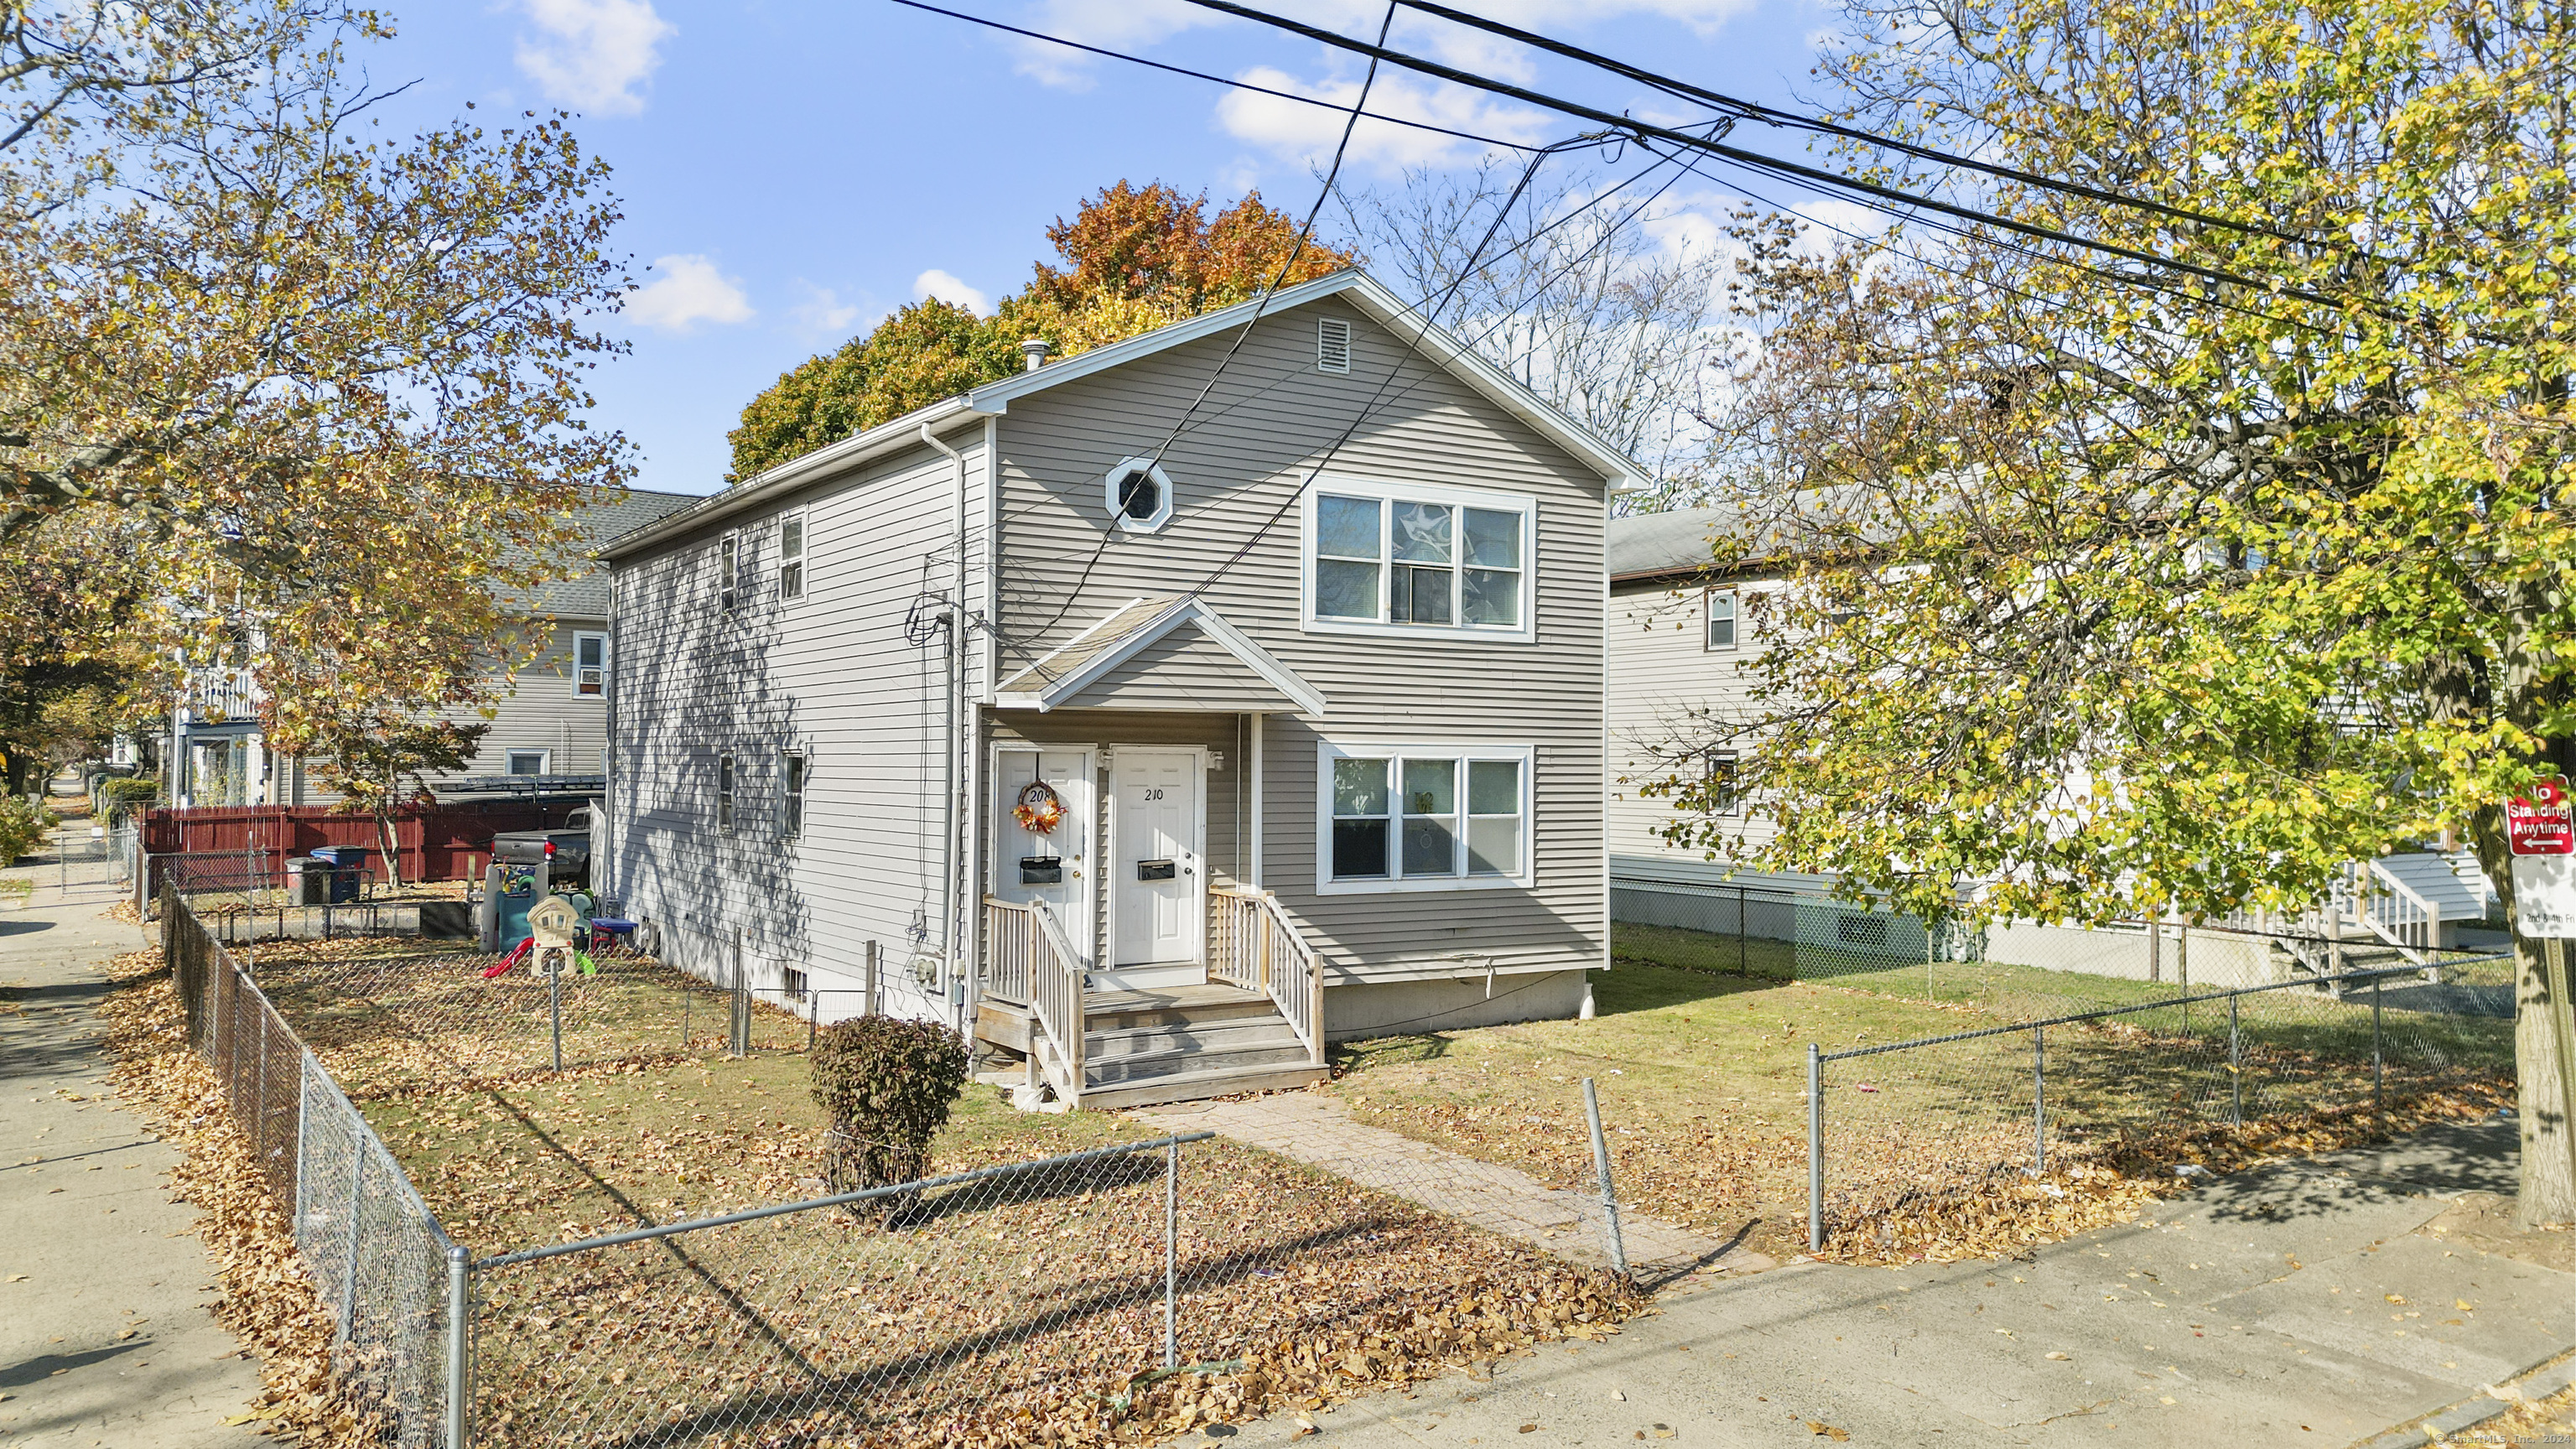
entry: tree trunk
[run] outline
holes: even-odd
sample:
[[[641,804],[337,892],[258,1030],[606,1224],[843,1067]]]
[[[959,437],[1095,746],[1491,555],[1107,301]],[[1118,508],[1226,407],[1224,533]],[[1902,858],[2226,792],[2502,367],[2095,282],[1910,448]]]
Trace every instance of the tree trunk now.
[[[2523,935],[2514,901],[2510,853],[2505,841],[2501,808],[2489,807],[2477,812],[2472,832],[2480,862],[2502,897],[2514,927],[2516,1111],[2520,1132],[2520,1163],[2516,1223],[2525,1228],[2576,1222],[2576,1129],[2570,1118],[2570,1066],[2558,1013],[2567,1007],[2552,994],[2546,942]]]
[[[378,812],[375,816],[379,837],[379,846],[385,860],[383,878],[388,884],[398,890],[403,884],[398,840],[389,814]]]

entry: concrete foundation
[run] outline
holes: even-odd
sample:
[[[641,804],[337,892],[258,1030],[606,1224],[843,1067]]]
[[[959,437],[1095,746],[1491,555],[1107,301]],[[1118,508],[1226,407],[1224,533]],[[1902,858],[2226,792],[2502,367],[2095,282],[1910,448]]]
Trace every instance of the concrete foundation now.
[[[1523,1021],[1574,1018],[1582,1011],[1589,972],[1576,970],[1486,977],[1479,973],[1469,978],[1327,986],[1323,1003],[1327,1039],[1337,1041],[1403,1033],[1457,1029]]]

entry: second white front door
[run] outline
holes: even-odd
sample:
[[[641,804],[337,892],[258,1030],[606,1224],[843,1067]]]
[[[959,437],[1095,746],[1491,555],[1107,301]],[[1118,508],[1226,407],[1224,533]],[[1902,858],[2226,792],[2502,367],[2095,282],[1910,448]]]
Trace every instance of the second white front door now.
[[[1200,962],[1205,912],[1205,863],[1202,856],[1203,815],[1198,751],[1121,747],[1115,752],[1112,774],[1112,963],[1117,967],[1195,963]]]

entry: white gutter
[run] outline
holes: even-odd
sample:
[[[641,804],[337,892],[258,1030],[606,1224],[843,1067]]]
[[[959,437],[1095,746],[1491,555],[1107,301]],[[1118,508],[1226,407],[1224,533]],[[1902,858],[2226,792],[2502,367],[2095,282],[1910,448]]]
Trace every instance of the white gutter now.
[[[942,926],[943,947],[949,959],[951,1005],[956,1014],[953,1024],[962,1036],[967,1034],[964,935],[959,923],[959,828],[963,814],[959,800],[959,758],[962,751],[960,697],[963,691],[966,560],[966,464],[962,454],[939,439],[926,419],[918,425],[919,441],[945,455],[951,461],[955,488],[952,586],[947,611],[947,668],[944,706],[945,746],[943,763]]]

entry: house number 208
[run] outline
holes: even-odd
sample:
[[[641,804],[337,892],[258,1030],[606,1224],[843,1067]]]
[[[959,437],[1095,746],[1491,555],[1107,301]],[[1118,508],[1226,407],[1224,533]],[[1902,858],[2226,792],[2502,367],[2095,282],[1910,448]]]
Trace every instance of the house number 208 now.
[[[1149,801],[1160,800],[1164,798],[1164,790],[1160,787],[1148,787],[1144,793],[1144,798]]]

